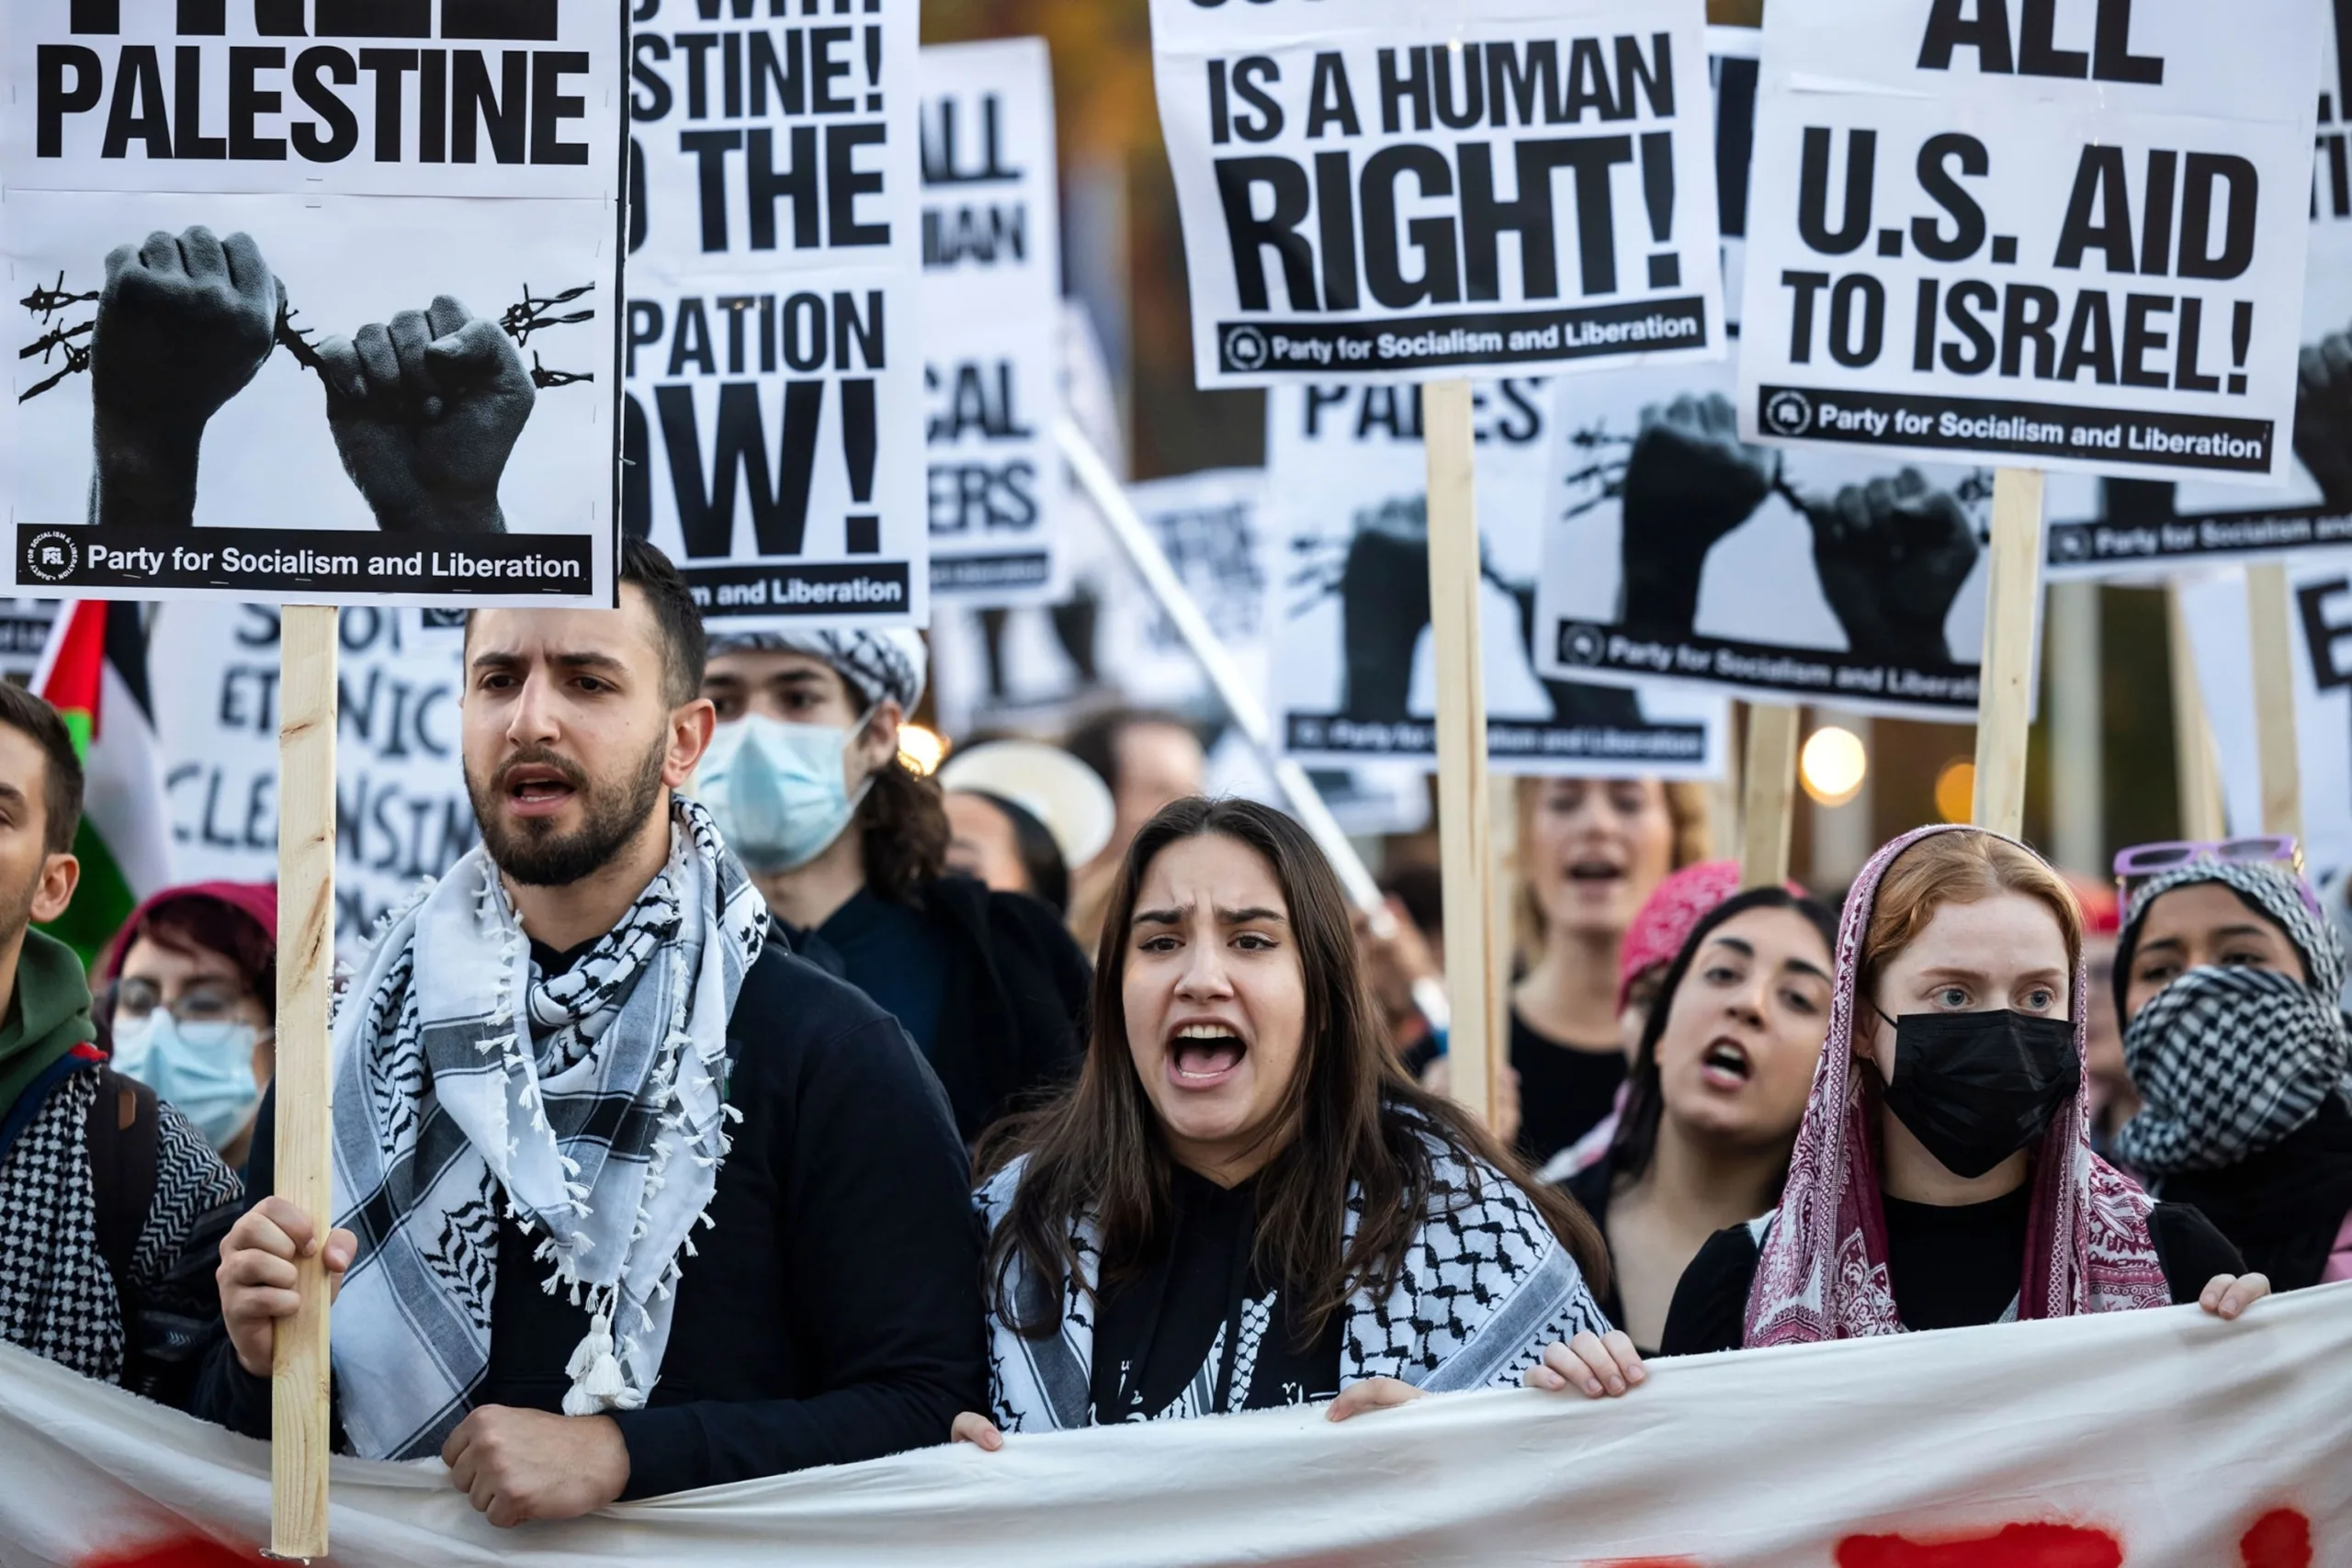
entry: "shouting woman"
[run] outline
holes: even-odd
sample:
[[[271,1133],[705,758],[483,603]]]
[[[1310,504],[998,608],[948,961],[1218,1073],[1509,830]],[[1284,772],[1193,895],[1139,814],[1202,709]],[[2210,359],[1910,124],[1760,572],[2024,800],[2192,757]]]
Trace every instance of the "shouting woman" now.
[[[1304,831],[1281,814],[1246,801],[1179,800],[1149,821],[1130,845],[1107,908],[1089,1044],[1077,1084],[1046,1107],[1008,1124],[982,1145],[978,1205],[989,1233],[982,1266],[991,1356],[991,1413],[959,1417],[955,1436],[993,1449],[1001,1433],[1204,1415],[1334,1399],[1333,1418],[1429,1392],[1520,1383],[1617,1392],[1641,1379],[1628,1342],[1611,1332],[1584,1282],[1602,1254],[1590,1223],[1560,1194],[1529,1185],[1517,1163],[1472,1122],[1407,1079],[1388,1047],[1358,971],[1348,908],[1335,876]]]
[[[2012,840],[1972,828],[1920,829],[1882,848],[1858,878],[1844,909],[1828,1032],[1780,1208],[1763,1220],[1719,1232],[1700,1252],[1678,1288],[1664,1332],[1665,1354],[1778,1345],[2199,1302],[2211,1313],[2233,1319],[2270,1287],[2195,1209],[2155,1202],[2090,1151],[2083,1079],[2085,998],[2080,912],[2064,882],[2045,862]]]

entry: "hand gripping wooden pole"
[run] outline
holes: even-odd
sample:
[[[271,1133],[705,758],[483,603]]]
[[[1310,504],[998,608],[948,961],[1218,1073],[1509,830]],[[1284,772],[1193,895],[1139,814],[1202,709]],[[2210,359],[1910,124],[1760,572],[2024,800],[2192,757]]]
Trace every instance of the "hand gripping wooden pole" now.
[[[337,611],[331,606],[287,606],[281,613],[278,943],[276,1037],[276,1192],[307,1214],[322,1244],[331,1222],[331,1068],[328,1032],[335,838],[334,747],[337,726]],[[328,1551],[328,1478],[330,1450],[329,1286],[321,1257],[299,1264],[300,1309],[277,1327],[274,1350],[271,1556],[300,1560],[322,1558]]]
[[[2249,566],[2245,570],[2248,604],[2264,833],[2303,837],[2291,614],[2293,609],[2285,565],[2275,561]]]
[[[1480,623],[1481,546],[1476,513],[1471,388],[1466,378],[1428,383],[1421,389],[1427,474],[1428,550],[1438,700],[1436,719],[1445,961],[1452,1020],[1448,1038],[1451,1093],[1473,1115],[1490,1120],[1497,1052],[1489,986],[1496,961],[1491,883],[1493,869]]]
[[[1800,710],[1789,705],[1751,704],[1747,705],[1740,841],[1741,886],[1776,886],[1787,880],[1791,861],[1794,790],[1798,762]]]
[[[2022,834],[2031,693],[2040,591],[2044,477],[2040,470],[2002,468],[1996,472],[1990,555],[1981,666],[1973,819],[1976,825],[2014,838]]]

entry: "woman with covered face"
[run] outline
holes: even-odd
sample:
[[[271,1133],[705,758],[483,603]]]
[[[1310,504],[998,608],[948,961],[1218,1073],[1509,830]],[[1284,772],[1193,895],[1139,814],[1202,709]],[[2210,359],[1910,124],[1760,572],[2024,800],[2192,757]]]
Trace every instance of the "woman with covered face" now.
[[[2084,999],[2080,913],[2064,884],[2047,863],[2015,841],[1972,828],[1921,829],[1882,848],[1854,884],[1842,918],[1829,1027],[1780,1207],[1762,1220],[1720,1231],[1701,1250],[1677,1289],[1663,1336],[1665,1355],[1780,1345],[2199,1302],[2211,1314],[2233,1319],[2270,1287],[2194,1208],[2155,1201],[2091,1152],[2084,1083]]]
[[[2150,879],[2132,898],[2114,976],[2119,1014],[2127,1020],[2123,1056],[2143,1107],[2117,1135],[2116,1153],[2161,1198],[2195,1205],[2281,1291],[2352,1278],[2352,1109],[2346,1100],[2352,1045],[2338,1002],[2346,961],[2335,930],[2314,912],[2317,901],[2289,865],[2200,861]]]
[[[1281,814],[1247,801],[1191,799],[1165,807],[1130,844],[1108,908],[1088,1051],[1075,1087],[983,1143],[977,1205],[988,1232],[982,1279],[990,1345],[992,1409],[959,1417],[955,1436],[994,1449],[1001,1434],[1333,1401],[1332,1418],[1434,1391],[1513,1384],[1620,1391],[1641,1378],[1628,1343],[1611,1332],[1585,1284],[1602,1253],[1589,1222],[1561,1194],[1530,1187],[1512,1158],[1454,1109],[1416,1087],[1395,1062],[1359,974],[1347,905],[1333,874],[1305,832]]]
[[[1603,1310],[1648,1354],[1659,1345],[1677,1284],[1698,1250],[1716,1231],[1768,1212],[1777,1203],[1828,1023],[1835,918],[1821,905],[1771,886],[1735,895],[1700,918],[1658,983],[1637,1045],[1626,1108],[1605,1157],[1567,1182],[1568,1190],[1601,1226],[1611,1251],[1610,1285],[1600,1297]]]

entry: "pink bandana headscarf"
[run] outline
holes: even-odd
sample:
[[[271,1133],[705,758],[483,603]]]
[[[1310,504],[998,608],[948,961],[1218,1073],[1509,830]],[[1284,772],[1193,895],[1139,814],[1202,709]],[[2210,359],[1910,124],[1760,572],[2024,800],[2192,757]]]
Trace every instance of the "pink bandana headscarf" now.
[[[1747,1308],[1745,1345],[1755,1348],[1904,1332],[1891,1292],[1874,1142],[1851,1055],[1860,952],[1883,878],[1900,854],[1932,833],[1982,830],[1962,826],[1915,829],[1881,848],[1859,876],[1843,908],[1829,1028],[1780,1208],[1765,1240]],[[2171,1297],[2148,1228],[2151,1201],[2138,1187],[2090,1151],[2087,1098],[2079,1089],[2070,1107],[2062,1108],[2035,1156],[2033,1196],[2017,1315],[2028,1319],[2169,1305]],[[2085,1048],[2085,974],[2077,966],[2073,1011],[2076,1051]]]
[[[1740,889],[1740,866],[1735,860],[1700,863],[1674,872],[1657,885],[1629,924],[1622,942],[1617,1010],[1624,1011],[1632,987],[1647,970],[1669,965],[1702,919]]]

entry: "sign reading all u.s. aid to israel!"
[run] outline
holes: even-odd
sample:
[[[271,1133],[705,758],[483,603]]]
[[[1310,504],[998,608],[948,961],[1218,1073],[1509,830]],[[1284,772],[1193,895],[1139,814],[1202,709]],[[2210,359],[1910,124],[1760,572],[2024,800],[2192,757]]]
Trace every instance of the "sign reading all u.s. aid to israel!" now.
[[[1156,82],[1185,235],[1198,384],[1205,388],[1411,380],[1722,355],[1724,337],[1704,7],[1693,0],[1151,0]]]
[[[1742,323],[1740,418],[1746,437],[2098,473],[2273,484],[2289,474],[2310,205],[2314,111],[2325,37],[2319,0],[1777,0],[1766,11]]]
[[[35,595],[362,604],[610,603],[616,530],[625,13],[606,0],[14,0],[5,18],[11,90],[0,128],[14,373],[0,432],[8,512],[7,581]]]

